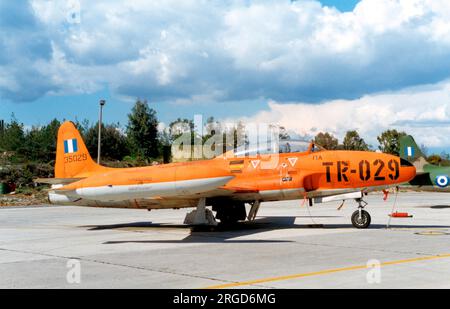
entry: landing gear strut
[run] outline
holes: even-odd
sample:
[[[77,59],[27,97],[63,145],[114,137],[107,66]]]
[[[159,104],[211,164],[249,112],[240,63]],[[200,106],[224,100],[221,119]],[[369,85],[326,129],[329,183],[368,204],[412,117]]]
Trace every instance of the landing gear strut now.
[[[367,204],[368,203],[361,199],[363,198],[357,198],[359,199],[355,199],[358,204],[358,210],[353,213],[351,217],[351,220],[352,224],[355,228],[362,229],[368,228],[371,222],[371,217],[369,213],[363,209]]]
[[[219,223],[217,223],[211,210],[207,209],[205,203],[205,198],[200,198],[197,205],[197,208],[186,215],[184,222],[184,224],[193,225],[204,225],[215,226]]]
[[[247,218],[250,221],[254,221],[255,219],[260,206],[260,202],[259,200],[255,200],[252,205],[248,215]]]

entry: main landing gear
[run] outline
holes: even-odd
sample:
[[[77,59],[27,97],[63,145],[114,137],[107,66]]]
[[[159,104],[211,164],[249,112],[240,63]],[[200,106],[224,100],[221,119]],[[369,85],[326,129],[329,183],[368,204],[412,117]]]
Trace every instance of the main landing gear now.
[[[212,211],[206,208],[205,198],[200,198],[197,205],[197,208],[186,215],[184,222],[184,224],[193,225],[202,225],[215,226],[218,224],[215,219],[213,214]]]
[[[355,199],[358,204],[358,210],[357,210],[352,214],[351,219],[352,224],[355,228],[362,229],[368,228],[371,222],[371,218],[370,214],[366,211],[365,212],[364,208],[367,204],[368,203],[361,199],[363,198],[359,198]]]
[[[246,219],[246,212],[245,203],[237,201],[225,201],[227,202],[217,204],[212,207],[213,211],[217,212],[215,218],[219,220],[222,225],[232,225],[237,223],[238,221]]]
[[[206,199],[201,197],[198,201],[197,208],[186,215],[184,222],[184,224],[193,225],[202,225],[215,226],[219,224],[215,219],[219,220],[221,225],[226,226],[230,226],[235,224],[239,221],[244,221],[247,217],[249,221],[254,220],[259,209],[260,202],[258,201],[251,203],[252,206],[249,212],[248,217],[246,212],[245,203],[241,201],[236,201],[226,200],[216,201],[213,205],[212,210],[217,212],[215,218],[212,211],[206,208]]]

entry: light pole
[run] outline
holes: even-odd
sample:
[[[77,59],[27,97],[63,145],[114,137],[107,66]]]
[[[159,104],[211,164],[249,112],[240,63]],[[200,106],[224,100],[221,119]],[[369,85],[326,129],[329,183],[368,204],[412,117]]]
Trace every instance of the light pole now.
[[[101,136],[102,118],[102,111],[104,104],[105,106],[106,101],[102,99],[102,100],[99,101],[100,108],[99,112],[99,116],[98,139],[98,150],[97,163],[100,164],[101,146]]]

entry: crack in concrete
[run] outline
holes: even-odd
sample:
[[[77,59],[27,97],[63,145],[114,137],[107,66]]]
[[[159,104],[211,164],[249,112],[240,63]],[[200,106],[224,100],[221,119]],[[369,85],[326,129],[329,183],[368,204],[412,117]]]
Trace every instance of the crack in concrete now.
[[[159,269],[154,269],[141,266],[136,266],[111,262],[94,259],[85,258],[85,257],[68,256],[49,254],[40,252],[36,252],[23,250],[0,248],[1,251],[5,251],[37,255],[49,257],[53,258],[66,259],[78,259],[78,260],[106,265],[122,267],[139,270],[141,270],[166,274],[176,275],[185,277],[194,278],[226,283],[236,283],[240,281],[235,281],[210,277],[196,275],[171,271],[167,271]],[[258,287],[269,288],[273,288],[268,286],[260,285],[254,285]],[[10,263],[15,263],[14,261]],[[2,264],[7,264],[6,262]]]

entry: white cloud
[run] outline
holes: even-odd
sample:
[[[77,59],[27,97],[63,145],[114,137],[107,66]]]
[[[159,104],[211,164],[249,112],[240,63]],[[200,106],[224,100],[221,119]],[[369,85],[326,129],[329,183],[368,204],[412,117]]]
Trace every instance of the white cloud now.
[[[31,8],[16,7],[3,9],[13,15],[22,11],[20,24],[12,18],[0,21],[0,46],[7,52],[0,56],[0,64],[12,81],[0,84],[0,96],[16,101],[33,100],[48,93],[79,92],[107,86],[119,95],[147,97],[160,101],[187,100],[197,97],[209,97],[213,93],[222,93],[218,100],[247,100],[262,97],[279,101],[305,100],[312,101],[340,98],[355,98],[365,94],[427,83],[434,83],[450,77],[450,1],[443,0],[362,0],[352,12],[341,12],[333,8],[323,7],[315,0],[291,1],[212,1],[202,0],[174,1],[80,1],[79,24],[69,19],[77,0],[30,0]],[[39,70],[35,76],[42,80],[49,79],[48,83],[37,82],[34,88],[29,76],[22,75],[22,67],[33,68],[36,62],[47,62],[47,71]],[[64,55],[66,70],[53,61],[51,45]],[[56,68],[73,73],[63,78],[53,78]],[[28,25],[25,38],[21,27]]]
[[[31,0],[29,6],[24,2],[0,2],[0,85],[0,98],[15,101],[32,101],[44,95],[62,95],[94,92],[106,86],[122,98],[146,97],[152,100],[184,104],[263,99],[270,101],[270,110],[257,113],[251,120],[277,122],[302,134],[314,134],[319,130],[331,131],[340,137],[349,129],[357,129],[372,145],[376,146],[376,135],[388,128],[395,128],[415,134],[420,142],[430,146],[449,146],[450,120],[450,0],[361,0],[353,11],[344,13],[313,0],[295,1],[210,1],[204,0],[168,1],[118,0],[101,2],[84,0],[80,2],[79,23],[73,23],[68,15],[74,8],[63,0]]]
[[[450,147],[450,81],[448,80],[437,84],[404,89],[396,92],[367,95],[355,100],[335,100],[324,102],[320,104],[309,104],[301,102],[281,103],[269,101],[269,110],[259,112],[255,116],[241,119],[245,122],[266,123],[275,123],[286,127],[301,135],[313,136],[320,132],[331,132],[342,141],[346,131],[356,129],[362,137],[374,146],[379,145],[375,137],[388,128],[393,128],[413,135],[419,143],[431,147]]]

